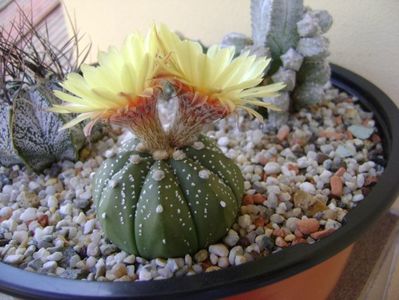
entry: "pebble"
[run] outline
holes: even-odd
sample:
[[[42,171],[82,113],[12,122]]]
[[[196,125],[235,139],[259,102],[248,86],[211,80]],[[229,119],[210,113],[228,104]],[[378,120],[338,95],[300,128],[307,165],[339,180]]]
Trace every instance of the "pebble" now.
[[[28,222],[35,219],[36,217],[36,209],[34,208],[27,208],[20,216],[20,220],[24,222]]]
[[[313,108],[311,113],[305,107],[278,129],[277,135],[256,121],[240,116],[239,131],[234,119],[227,119],[216,124],[208,134],[216,139],[223,152],[238,164],[245,178],[245,193],[237,220],[222,239],[223,244],[217,243],[199,251],[195,255],[172,259],[156,258],[149,260],[123,252],[104,238],[102,229],[97,224],[91,193],[92,189],[91,182],[97,169],[107,156],[116,157],[118,144],[123,138],[107,138],[93,144],[84,161],[73,163],[66,160],[46,170],[44,176],[28,172],[21,168],[0,168],[0,248],[2,260],[30,271],[47,272],[65,278],[102,281],[155,280],[213,271],[255,260],[260,256],[271,255],[282,248],[302,243],[312,243],[340,229],[342,221],[349,209],[358,205],[377,181],[383,170],[382,150],[380,137],[370,114],[361,112],[349,102],[338,99]],[[198,169],[198,176],[207,181],[210,174],[204,169]],[[336,189],[334,181],[338,177],[342,186],[342,192]],[[181,151],[175,151],[173,158],[184,159]],[[202,149],[205,145],[199,141],[192,146],[196,149]],[[132,163],[138,163],[142,160],[139,155],[131,158]],[[168,154],[160,151],[156,157],[163,160]],[[365,137],[365,129],[372,129],[371,136]],[[109,187],[116,187],[121,183],[115,180]],[[166,206],[157,211],[164,214]],[[361,129],[348,125],[356,123]]]
[[[335,175],[331,177],[330,181],[331,191],[331,195],[335,196],[336,197],[341,197],[343,193],[343,184],[342,179],[338,176]]]
[[[276,174],[280,173],[281,169],[279,164],[275,162],[269,162],[265,165],[264,169],[265,173],[269,175]]]
[[[318,220],[314,218],[311,218],[307,219],[303,219],[298,221],[297,223],[297,227],[301,233],[302,232],[304,234],[310,234],[317,231],[319,229],[320,225]]]
[[[201,262],[205,261],[207,259],[208,255],[208,251],[205,249],[201,249],[203,250],[198,251],[194,256],[195,261],[200,263]]]
[[[314,185],[308,182],[304,182],[300,184],[299,188],[305,192],[312,194],[315,194],[316,193],[316,189]]]
[[[5,263],[14,264],[18,264],[22,262],[24,257],[23,255],[19,254],[15,254],[13,255],[9,255],[5,257],[4,261]]]
[[[239,236],[237,232],[231,229],[228,232],[228,233],[224,239],[224,243],[231,247],[235,246],[239,240]]]
[[[374,131],[374,129],[360,125],[352,125],[348,127],[348,130],[356,137],[363,140],[370,138],[370,137]]]
[[[229,252],[227,248],[224,244],[217,244],[209,246],[209,253],[214,254],[220,257],[227,257]]]

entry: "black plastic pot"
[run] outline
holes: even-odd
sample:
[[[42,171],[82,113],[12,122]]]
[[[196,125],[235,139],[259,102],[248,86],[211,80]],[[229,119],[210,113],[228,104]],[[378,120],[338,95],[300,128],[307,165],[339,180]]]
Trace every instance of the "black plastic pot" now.
[[[274,283],[310,268],[328,259],[355,242],[359,237],[395,200],[399,190],[399,110],[392,101],[380,89],[361,77],[339,66],[333,65],[332,81],[335,86],[351,95],[356,96],[367,109],[374,112],[383,141],[387,163],[385,171],[377,184],[359,206],[351,210],[345,218],[345,225],[333,234],[312,245],[301,244],[249,263],[215,272],[205,273],[193,276],[187,276],[165,280],[145,282],[95,282],[70,280],[32,273],[4,264],[0,262],[0,290],[5,293],[25,298],[46,299],[102,299],[183,298],[196,299],[224,297],[256,289]]]

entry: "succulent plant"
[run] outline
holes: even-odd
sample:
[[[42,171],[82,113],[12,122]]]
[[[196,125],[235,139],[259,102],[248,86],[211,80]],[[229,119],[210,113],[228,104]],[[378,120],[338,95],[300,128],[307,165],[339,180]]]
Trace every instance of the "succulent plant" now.
[[[324,97],[324,87],[330,78],[330,69],[327,59],[329,42],[323,35],[332,26],[332,18],[326,10],[313,10],[303,5],[303,0],[251,0],[252,41],[248,41],[247,37],[231,33],[224,38],[222,44],[226,46],[235,44],[241,52],[248,50],[255,54],[270,53],[273,59],[273,63],[266,73],[266,82],[284,82],[286,86],[283,92],[278,96],[266,100],[280,107],[281,111],[270,112],[268,119],[270,126],[279,127],[287,121],[289,111],[292,107],[299,108],[303,106],[320,102]]]
[[[97,207],[97,212],[105,234],[120,248],[129,253],[135,253],[145,257],[175,257],[195,252],[200,248],[216,242],[224,236],[235,220],[243,193],[243,181],[240,169],[217,148],[208,138],[201,136],[199,140],[192,145],[176,151],[170,157],[160,160],[147,153],[135,150],[136,141],[127,145],[126,149],[113,158],[106,160],[95,175],[93,196]]]
[[[97,216],[107,237],[122,249],[146,258],[161,257],[173,257],[195,252],[222,238],[236,219],[243,193],[243,177],[238,167],[222,153],[210,139],[202,135],[203,127],[233,113],[237,108],[241,108],[256,116],[261,117],[253,108],[258,105],[272,107],[258,98],[274,95],[284,86],[280,84],[257,87],[269,60],[246,55],[234,59],[234,48],[224,49],[212,45],[205,54],[199,42],[184,40],[164,26],[152,28],[145,38],[136,34],[128,37],[121,51],[115,49],[99,55],[99,67],[82,66],[82,75],[70,74],[64,84],[73,95],[58,91],[55,95],[69,103],[55,106],[52,110],[61,113],[76,112],[81,114],[64,127],[69,128],[83,120],[90,119],[85,132],[90,132],[91,126],[99,121],[120,125],[132,131],[137,138],[121,146],[119,154],[105,161],[95,175],[93,183],[93,196],[96,206]],[[158,100],[172,95],[177,98],[177,110],[165,112],[173,117],[169,124],[162,123],[158,108]]]
[[[80,58],[78,54],[74,59],[72,55],[77,49],[78,40],[76,34],[59,50],[49,41],[48,34],[39,33],[31,23],[31,19],[22,12],[20,12],[21,23],[14,22],[11,28],[17,32],[16,36],[2,28],[0,32],[0,71],[0,102],[1,106],[0,113],[0,165],[9,166],[16,164],[23,164],[36,172],[40,172],[54,162],[65,159],[74,160],[78,158],[79,150],[85,142],[82,127],[76,127],[70,130],[58,132],[64,126],[73,116],[64,116],[48,111],[50,107],[61,102],[53,93],[54,89],[61,89],[59,82],[64,79],[66,73],[78,70]],[[33,34],[25,34],[29,31]]]

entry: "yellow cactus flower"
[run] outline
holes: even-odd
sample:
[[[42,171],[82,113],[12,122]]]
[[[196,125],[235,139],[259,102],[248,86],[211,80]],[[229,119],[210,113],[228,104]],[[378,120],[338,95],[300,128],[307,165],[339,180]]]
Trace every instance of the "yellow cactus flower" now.
[[[51,110],[60,113],[79,113],[80,115],[65,126],[66,129],[86,119],[91,119],[89,129],[97,120],[110,121],[116,123],[124,121],[124,115],[135,111],[139,111],[141,106],[144,109],[143,105],[148,105],[154,93],[152,80],[157,72],[156,56],[157,52],[154,31],[152,30],[144,37],[138,34],[133,34],[128,37],[120,51],[115,48],[110,48],[108,53],[100,52],[98,58],[99,66],[84,65],[81,67],[82,75],[76,73],[72,73],[68,75],[62,86],[68,93],[60,91],[54,91],[55,95],[62,100],[66,102],[64,105],[55,105]]]
[[[164,25],[161,25],[156,28],[159,46],[163,54],[167,58],[162,75],[168,78],[173,78],[175,86],[180,94],[191,93],[197,93],[196,99],[201,98],[202,102],[210,105],[225,116],[240,108],[245,110],[259,118],[262,118],[251,106],[260,106],[273,109],[279,109],[272,105],[257,99],[259,98],[276,96],[278,91],[285,86],[281,83],[262,86],[258,86],[263,80],[263,74],[271,59],[259,58],[247,52],[234,59],[234,48],[222,48],[217,45],[210,47],[205,54],[201,45],[197,42],[180,39],[178,35],[171,31]]]

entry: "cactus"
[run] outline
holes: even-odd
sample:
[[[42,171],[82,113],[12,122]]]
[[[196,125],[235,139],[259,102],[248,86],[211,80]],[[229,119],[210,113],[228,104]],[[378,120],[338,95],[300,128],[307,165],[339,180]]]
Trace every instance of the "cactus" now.
[[[136,254],[146,258],[180,256],[193,253],[221,239],[236,219],[244,190],[243,177],[238,167],[220,151],[213,142],[202,134],[205,127],[233,113],[237,108],[241,108],[256,116],[261,117],[252,107],[260,105],[266,108],[271,106],[256,98],[273,95],[282,88],[282,84],[257,87],[268,64],[266,59],[247,55],[234,59],[234,49],[224,49],[217,46],[210,47],[206,53],[198,42],[183,40],[164,25],[152,29],[146,36],[130,35],[121,51],[115,49],[101,56],[99,67],[82,67],[83,75],[73,74],[65,83],[75,95],[57,92],[57,96],[69,102],[67,105],[55,106],[52,110],[58,112],[83,112],[77,119],[64,127],[69,127],[86,118],[91,119],[89,125],[100,121],[125,127],[135,133],[136,139],[124,144],[116,156],[105,161],[96,173],[93,182],[93,198],[95,202],[97,215],[107,238],[126,252]],[[172,96],[176,101],[176,111],[166,111],[171,105],[159,110],[158,103]],[[107,93],[101,94],[101,83],[107,82]],[[162,111],[174,118],[159,116]],[[165,125],[161,120],[168,120]]]
[[[94,181],[95,188],[93,194],[100,222],[107,237],[120,248],[129,253],[133,253],[146,257],[170,257],[183,256],[187,253],[193,253],[222,238],[234,222],[239,209],[243,192],[243,180],[239,168],[219,150],[213,142],[203,136],[191,146],[175,151],[171,158],[156,161],[151,155],[133,150],[123,151],[114,158],[108,159],[97,172]],[[134,149],[132,142],[127,148]]]
[[[321,35],[328,31],[332,24],[332,17],[325,10],[312,10],[303,6],[303,0],[251,0],[252,41],[246,37],[235,34],[236,39],[224,38],[224,46],[239,45],[242,52],[248,50],[253,53],[264,53],[269,50],[273,63],[266,75],[266,82],[284,82],[286,86],[285,90],[277,97],[265,99],[267,101],[273,103],[281,108],[280,112],[274,111],[269,113],[269,126],[278,127],[287,122],[289,110],[320,102],[325,97],[324,88],[330,78],[330,68],[326,59],[329,54],[328,49],[329,44],[327,39]],[[241,47],[244,42],[246,47]],[[261,51],[262,47],[266,50]]]
[[[77,36],[72,37],[59,51],[49,40],[48,35],[39,33],[31,23],[30,18],[20,11],[20,17],[22,24],[13,23],[18,32],[17,36],[13,37],[3,27],[0,32],[0,69],[2,73],[0,77],[0,101],[1,105],[0,138],[0,165],[9,166],[16,164],[24,164],[35,172],[41,172],[54,162],[65,159],[74,160],[78,159],[79,150],[85,143],[82,125],[62,132],[58,132],[73,116],[62,116],[47,110],[55,104],[59,104],[60,100],[54,96],[52,90],[61,89],[59,82],[64,79],[66,73],[80,68],[79,56],[65,61],[77,48]],[[34,40],[40,41],[41,49],[36,48]],[[28,30],[33,34],[24,34]]]

